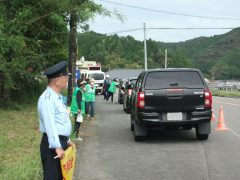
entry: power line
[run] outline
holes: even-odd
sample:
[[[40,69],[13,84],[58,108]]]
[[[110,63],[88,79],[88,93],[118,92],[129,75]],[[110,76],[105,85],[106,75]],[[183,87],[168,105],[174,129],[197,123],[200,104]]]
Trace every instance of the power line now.
[[[137,6],[121,3],[113,2],[106,0],[98,0],[104,2],[111,4],[115,4],[116,5],[128,7],[138,9],[154,12],[167,14],[181,16],[190,17],[194,17],[207,19],[224,20],[240,20],[240,18],[224,17],[214,17],[208,16],[196,15],[180,13],[171,12],[171,11],[158,10],[147,8]]]
[[[183,27],[179,28],[171,27],[162,27],[158,28],[157,27],[153,28],[146,28],[146,30],[205,30],[203,29],[208,30],[215,30],[220,29],[218,30],[225,29],[231,29],[229,30],[234,29],[238,27],[216,27],[218,28],[212,27],[195,27],[197,28],[191,27]],[[143,28],[138,28],[136,29],[132,29],[119,31],[113,32],[105,33],[106,35],[115,34],[121,33],[130,32],[141,30],[143,30]]]
[[[131,32],[135,31],[142,30],[142,28],[138,28],[136,29],[132,29],[119,31],[108,33],[104,33],[107,35],[120,33]]]
[[[209,28],[209,30],[214,29],[212,30],[221,29],[234,29],[237,27],[221,27],[217,28],[205,27],[195,27],[197,28],[191,27],[187,27],[177,28],[167,27],[165,28],[147,28],[147,30],[161,29],[162,30],[166,29],[167,30],[196,30],[200,29],[204,30],[204,29],[208,30]]]

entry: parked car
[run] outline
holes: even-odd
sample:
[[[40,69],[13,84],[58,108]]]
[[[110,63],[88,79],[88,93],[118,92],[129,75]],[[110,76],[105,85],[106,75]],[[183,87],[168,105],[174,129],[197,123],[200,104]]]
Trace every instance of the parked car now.
[[[118,102],[121,104],[123,104],[123,102],[125,91],[125,84],[127,81],[127,79],[121,79],[119,83],[118,99]]]
[[[128,112],[126,113],[131,113],[131,108],[132,94],[134,93],[132,93],[137,80],[137,77],[133,77],[135,78],[129,78],[127,82],[125,84],[125,88],[124,90],[125,94],[123,96],[123,107],[124,111]]]
[[[210,91],[200,70],[196,69],[180,68],[169,68],[167,69],[156,69],[143,71],[139,76],[137,80],[134,92],[132,104],[131,123],[131,130],[133,130],[135,141],[144,140],[147,134],[147,130],[151,128],[159,127],[168,129],[176,126],[183,129],[188,129],[195,128],[197,139],[202,140],[208,139],[211,129],[212,103],[212,96]]]

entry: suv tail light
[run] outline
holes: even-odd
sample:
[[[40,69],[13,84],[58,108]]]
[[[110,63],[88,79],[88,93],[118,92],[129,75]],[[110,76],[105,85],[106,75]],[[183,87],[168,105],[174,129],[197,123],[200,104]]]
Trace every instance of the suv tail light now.
[[[209,90],[205,90],[204,93],[205,104],[205,108],[210,108],[211,110],[212,106],[212,95],[210,91]]]
[[[131,96],[132,94],[132,89],[128,89],[128,95]]]
[[[137,106],[139,108],[144,108],[145,106],[145,97],[144,92],[138,92],[137,101],[138,99]]]

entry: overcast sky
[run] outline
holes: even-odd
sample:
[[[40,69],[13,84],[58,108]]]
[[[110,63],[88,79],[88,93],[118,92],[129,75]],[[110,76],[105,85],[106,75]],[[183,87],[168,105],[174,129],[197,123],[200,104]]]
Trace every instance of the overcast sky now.
[[[94,20],[90,22],[90,30],[103,34],[139,28],[143,28],[143,23],[146,22],[146,28],[215,28],[238,27],[240,26],[240,0],[120,0],[94,0],[98,4],[102,4],[106,8],[111,11],[115,9],[125,17],[124,23],[120,21],[116,18],[112,18],[97,16]],[[211,36],[228,32],[229,30],[224,29],[206,30],[165,30],[160,29],[156,30],[148,30],[146,33],[148,39],[150,38],[157,41],[170,42],[177,42],[191,39],[202,36]],[[131,35],[136,39],[142,41],[144,36],[143,30],[123,33],[118,33],[119,36],[124,36]],[[119,3],[142,8],[151,9],[151,11],[114,4],[112,3]],[[190,16],[171,15],[171,13],[190,15]],[[196,16],[213,17],[211,18],[207,18],[193,17]],[[213,19],[215,18],[231,18],[229,19]],[[170,13],[162,13],[162,11],[166,11]],[[233,19],[239,19],[237,20],[231,20]]]

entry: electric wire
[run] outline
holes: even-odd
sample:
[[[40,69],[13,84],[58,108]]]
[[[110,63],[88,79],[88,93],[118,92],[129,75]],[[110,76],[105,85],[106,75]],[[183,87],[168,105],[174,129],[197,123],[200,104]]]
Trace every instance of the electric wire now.
[[[181,16],[190,17],[194,17],[207,19],[224,20],[240,20],[240,18],[226,17],[214,17],[208,16],[196,15],[181,13],[177,13],[169,11],[162,10],[158,10],[147,8],[131,5],[122,3],[114,2],[106,0],[99,0],[99,1],[111,4],[114,4],[120,6],[128,7],[137,9],[141,9],[142,10],[154,12],[167,14]]]
[[[141,30],[144,28],[135,28],[137,29],[132,29],[119,31],[107,33],[103,33],[107,35],[114,34],[123,33],[127,32],[131,32]]]
[[[219,30],[217,29],[221,30],[222,28],[222,30],[227,29],[225,30],[229,29],[229,30],[237,28],[238,27],[182,27],[178,28],[174,27],[155,27],[151,28],[146,28],[147,31],[152,30]],[[103,33],[106,35],[116,34],[121,33],[131,32],[141,30],[143,30],[143,28],[138,28],[134,29],[124,30],[113,32]]]

